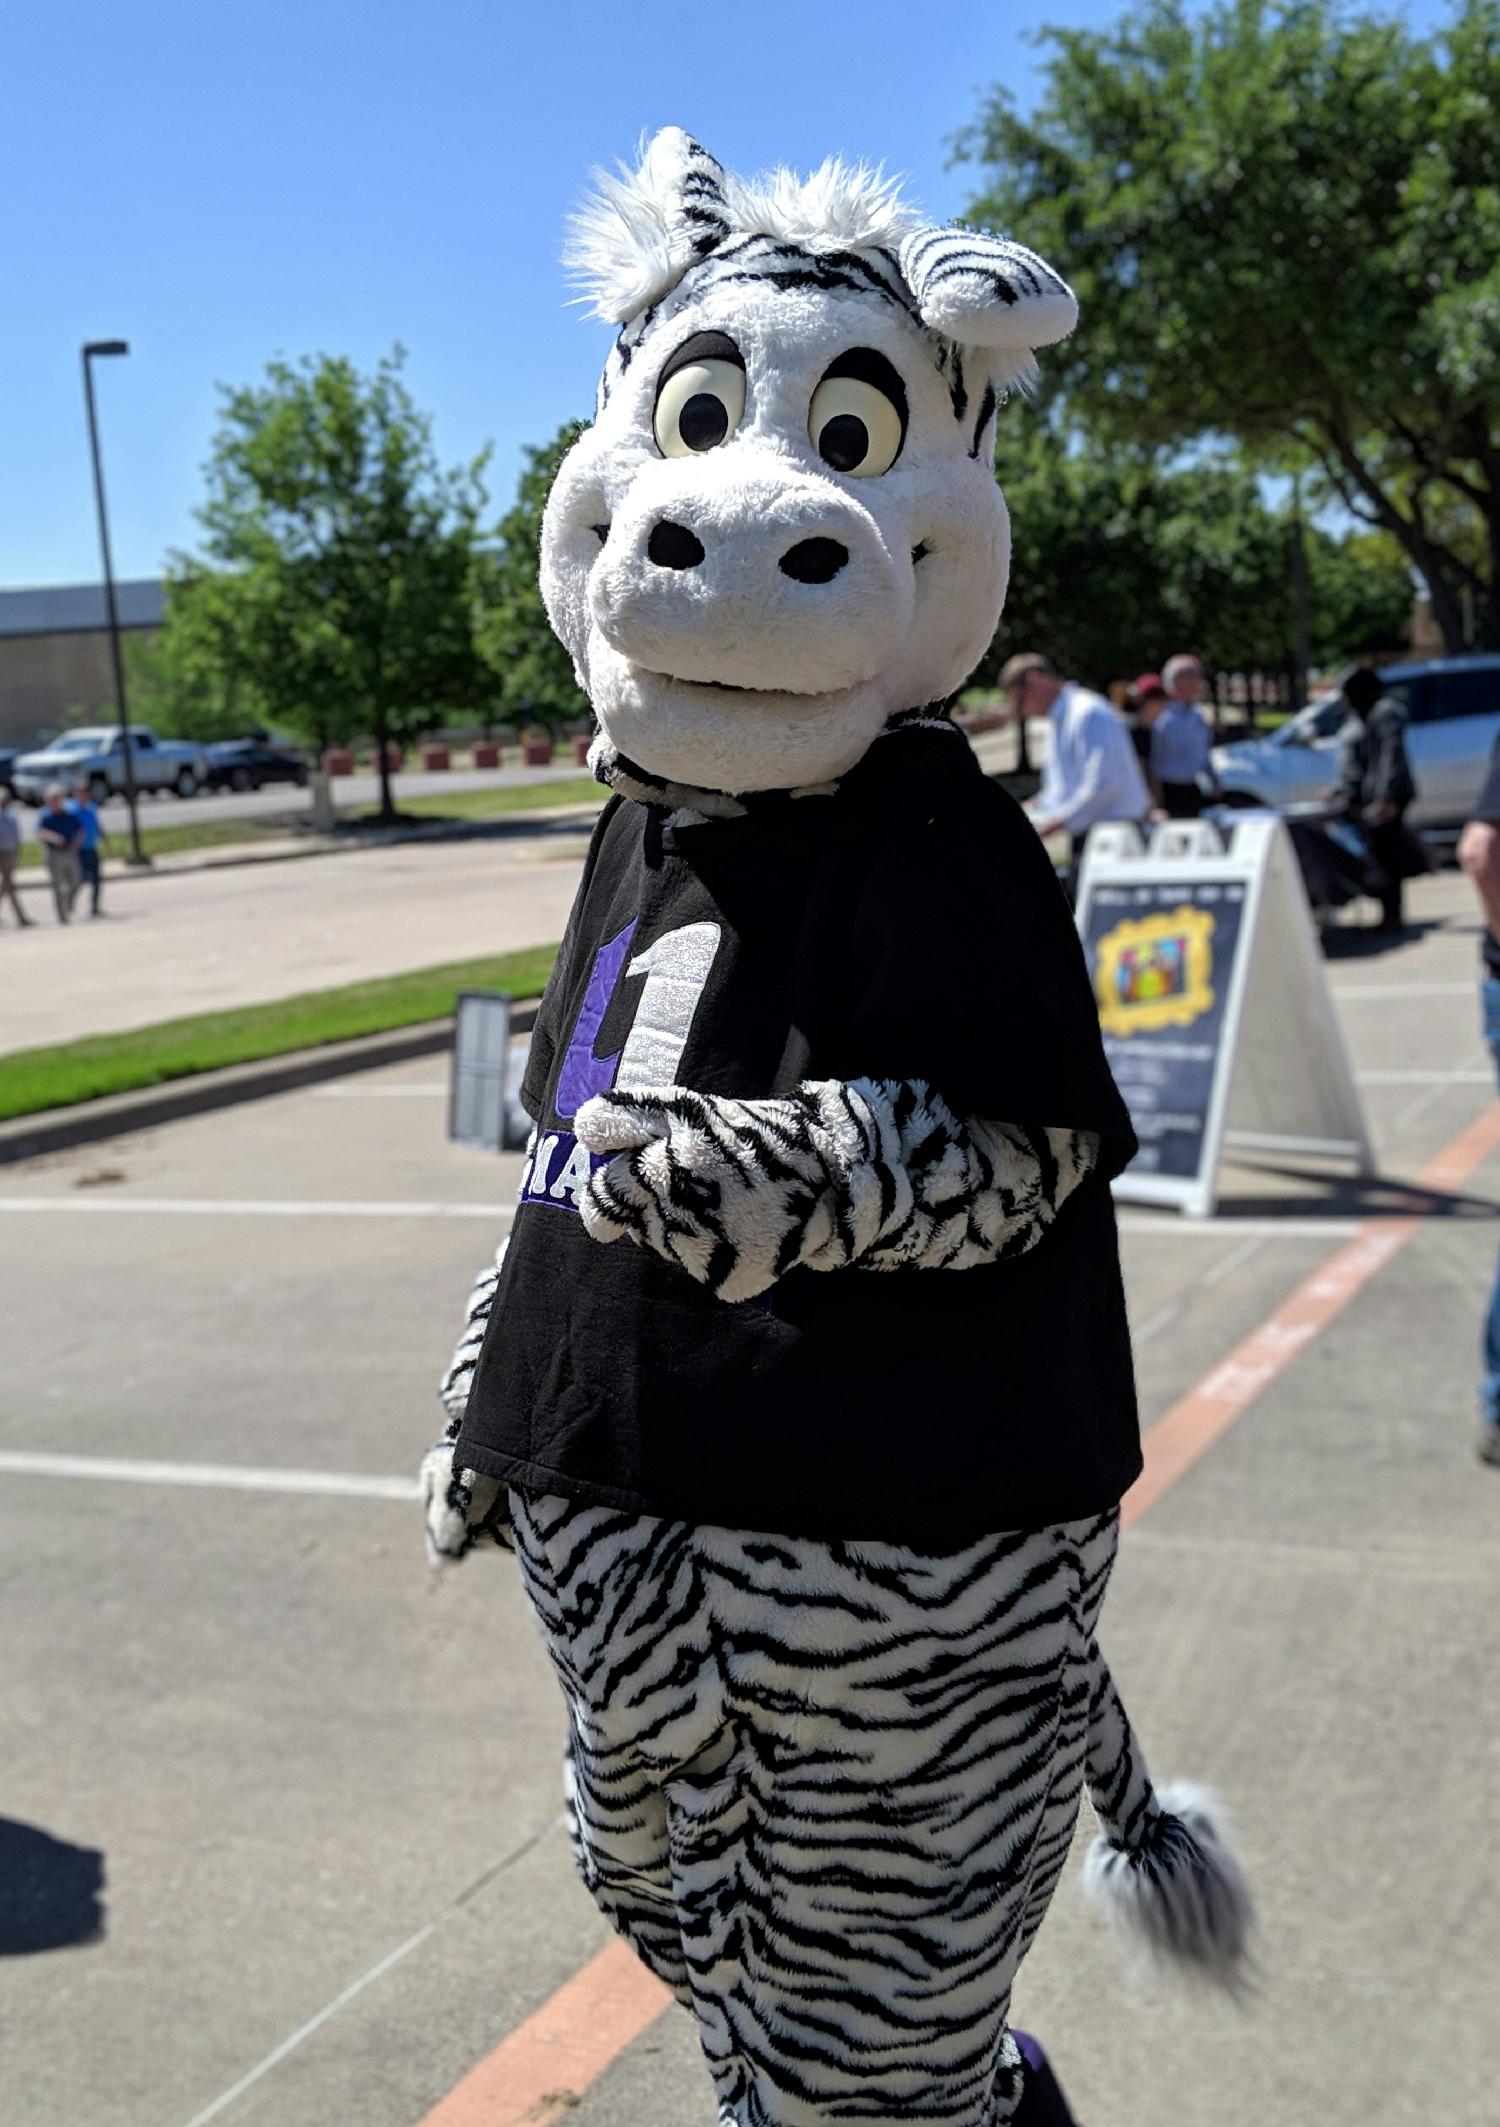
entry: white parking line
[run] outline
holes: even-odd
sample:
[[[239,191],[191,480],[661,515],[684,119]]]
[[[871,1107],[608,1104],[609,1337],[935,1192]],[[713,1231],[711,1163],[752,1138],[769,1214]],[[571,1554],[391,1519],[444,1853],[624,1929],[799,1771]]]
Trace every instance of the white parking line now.
[[[1474,979],[1462,981],[1439,981],[1396,983],[1371,983],[1331,984],[1332,993],[1337,999],[1347,1001],[1369,1001],[1407,997],[1478,996],[1478,975]]]
[[[1182,1291],[1131,1330],[1132,1344],[1137,1348],[1146,1343],[1182,1315],[1196,1294],[1210,1288],[1264,1247],[1271,1236],[1270,1231],[1253,1231],[1248,1233],[1226,1255],[1195,1279]],[[1274,1230],[1276,1222],[1266,1222]]]
[[[202,2127],[219,2116],[298,2047],[466,1907],[493,1882],[526,1857],[565,1821],[557,1817],[485,1870],[425,1924],[388,1953],[266,2055],[207,2106],[194,2115],[187,2127]]]
[[[1486,1085],[1494,1081],[1495,1071],[1461,1069],[1448,1071],[1424,1070],[1372,1070],[1356,1073],[1357,1081],[1360,1085],[1384,1086],[1429,1085]]]
[[[1209,1218],[1192,1218],[1171,1213],[1121,1212],[1117,1221],[1121,1233],[1158,1233],[1193,1238],[1233,1240],[1242,1236],[1276,1236],[1289,1240],[1297,1238],[1318,1239],[1349,1238],[1360,1228],[1359,1219],[1299,1217],[1290,1210],[1291,1198],[1287,1215],[1280,1218],[1237,1217],[1231,1213]]]
[[[514,1205],[413,1200],[286,1200],[143,1197],[91,1191],[81,1194],[34,1196],[0,1195],[0,1212],[37,1213],[190,1215],[240,1217],[411,1218],[508,1221],[514,1213]]]
[[[99,1458],[61,1454],[0,1450],[0,1474],[97,1480],[276,1493],[413,1501],[421,1495],[417,1479],[295,1469]]]
[[[36,1196],[0,1195],[0,1213],[128,1214],[245,1217],[415,1218],[473,1220],[508,1223],[514,1216],[515,1204],[447,1203],[422,1200],[305,1200],[142,1197],[91,1190],[79,1193]],[[1358,1220],[1314,1217],[1242,1218],[1229,1214],[1200,1220],[1171,1213],[1123,1212],[1118,1220],[1121,1232],[1159,1232],[1183,1237],[1229,1239],[1254,1233],[1313,1239],[1346,1238],[1356,1230]]]

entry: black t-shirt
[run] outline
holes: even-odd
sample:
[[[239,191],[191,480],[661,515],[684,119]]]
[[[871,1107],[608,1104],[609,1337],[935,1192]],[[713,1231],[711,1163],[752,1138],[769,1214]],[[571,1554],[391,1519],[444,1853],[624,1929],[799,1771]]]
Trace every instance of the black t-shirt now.
[[[554,1491],[632,1512],[780,1533],[933,1543],[1081,1517],[1113,1507],[1141,1467],[1133,1379],[1109,1181],[1135,1150],[1127,1113],[1108,1071],[1081,947],[1049,859],[1019,807],[988,781],[955,731],[911,729],[885,736],[830,797],[762,797],[741,818],[673,826],[659,810],[619,797],[606,806],[534,1036],[523,1098],[540,1128],[460,1439],[459,1461],[535,1492]],[[570,1130],[581,1101],[612,1084],[628,1042],[634,1084],[642,1051],[680,1085],[745,1098],[785,1095],[807,1078],[925,1079],[962,1115],[1099,1132],[1104,1160],[1029,1254],[965,1271],[793,1270],[757,1300],[732,1306],[634,1242],[594,1243],[576,1210],[591,1159]]]
[[[1484,785],[1471,817],[1484,823],[1500,826],[1500,740],[1497,740],[1490,761]],[[1487,928],[1484,935],[1483,955],[1487,973],[1500,979],[1500,940]]]

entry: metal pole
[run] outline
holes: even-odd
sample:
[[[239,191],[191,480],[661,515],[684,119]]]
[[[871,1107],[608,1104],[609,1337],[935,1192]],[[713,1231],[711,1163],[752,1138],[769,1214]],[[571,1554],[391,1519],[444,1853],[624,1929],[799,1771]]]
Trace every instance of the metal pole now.
[[[149,867],[150,860],[141,847],[138,815],[137,794],[129,732],[125,681],[108,530],[106,505],[90,359],[95,355],[122,355],[129,352],[125,342],[88,343],[81,350],[103,568],[108,623],[115,684],[118,725],[121,737],[126,801],[129,815],[131,849],[127,862],[136,867]]]
[[[1297,639],[1294,712],[1306,705],[1311,656],[1309,594],[1303,519],[1300,504],[1299,476],[1294,472],[1292,484],[1293,508],[1293,562]]]

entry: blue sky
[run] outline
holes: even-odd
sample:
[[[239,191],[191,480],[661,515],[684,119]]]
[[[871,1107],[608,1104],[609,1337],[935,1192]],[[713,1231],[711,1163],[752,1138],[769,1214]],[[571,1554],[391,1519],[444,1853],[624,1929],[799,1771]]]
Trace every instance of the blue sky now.
[[[397,340],[408,349],[408,381],[450,462],[495,444],[490,486],[498,504],[509,497],[522,448],[590,407],[606,331],[570,306],[557,258],[565,219],[594,163],[628,155],[641,130],[680,122],[731,166],[811,165],[833,150],[887,162],[935,215],[960,211],[972,173],[947,167],[952,139],[998,80],[1029,101],[1039,58],[1027,35],[1040,22],[1101,25],[1120,11],[1105,0],[1041,0],[1033,7],[760,0],[740,7],[532,0],[521,6],[460,0],[261,0],[237,8],[181,0],[36,0],[7,14],[0,263],[7,300],[0,342],[0,586],[92,579],[99,572],[77,353],[85,338],[124,337],[130,358],[97,366],[117,573],[154,574],[170,548],[191,543],[219,384],[250,382],[274,354],[341,353],[368,367]]]

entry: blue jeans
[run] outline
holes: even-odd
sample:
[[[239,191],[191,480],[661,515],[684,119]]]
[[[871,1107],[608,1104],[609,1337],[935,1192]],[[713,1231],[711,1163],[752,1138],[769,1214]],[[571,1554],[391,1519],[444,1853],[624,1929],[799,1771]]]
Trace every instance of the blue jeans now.
[[[1500,1264],[1497,1271],[1489,1302],[1482,1347],[1484,1373],[1480,1393],[1482,1413],[1487,1424],[1500,1425]],[[1482,984],[1483,1019],[1485,1036],[1500,1074],[1500,980],[1490,975]]]

